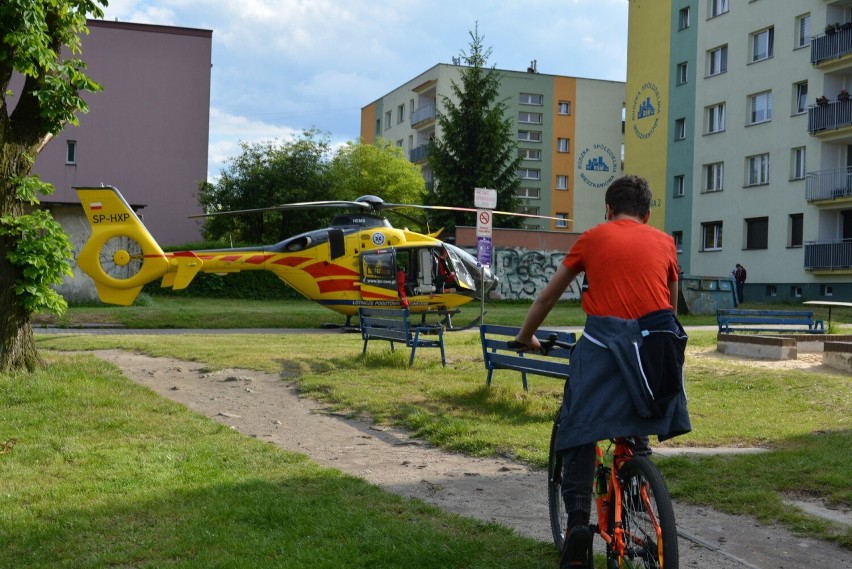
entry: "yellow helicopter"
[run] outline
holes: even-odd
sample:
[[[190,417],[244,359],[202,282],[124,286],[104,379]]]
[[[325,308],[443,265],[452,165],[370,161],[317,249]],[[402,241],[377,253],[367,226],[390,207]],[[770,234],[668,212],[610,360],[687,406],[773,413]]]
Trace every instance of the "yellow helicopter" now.
[[[94,280],[100,300],[110,304],[131,305],[145,284],[162,277],[162,286],[178,290],[186,288],[199,272],[225,274],[249,270],[269,271],[307,298],[347,317],[347,325],[360,307],[406,307],[413,313],[441,314],[452,329],[451,317],[462,305],[486,295],[498,281],[490,268],[462,249],[437,238],[438,233],[424,234],[394,227],[380,214],[383,209],[407,207],[477,211],[467,208],[389,204],[374,195],[363,196],[353,201],[304,202],[232,213],[246,213],[266,210],[331,207],[356,211],[337,215],[329,227],[296,235],[273,245],[253,247],[171,252],[164,252],[117,189],[106,186],[75,188],[91,227],[91,236],[79,252],[76,265]],[[501,214],[548,218],[539,215],[493,212]]]

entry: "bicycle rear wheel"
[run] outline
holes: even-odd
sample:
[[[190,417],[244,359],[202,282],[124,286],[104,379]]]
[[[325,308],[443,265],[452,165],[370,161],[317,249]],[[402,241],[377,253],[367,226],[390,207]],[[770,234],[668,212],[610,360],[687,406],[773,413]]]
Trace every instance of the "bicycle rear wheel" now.
[[[663,478],[656,466],[647,457],[639,456],[631,459],[620,468],[619,475],[621,481],[622,525],[624,531],[625,549],[624,555],[619,561],[617,552],[607,550],[608,568],[678,569],[678,551],[677,532],[672,502]]]
[[[555,452],[556,436],[559,424],[560,410],[555,417],[552,430],[550,443],[548,469],[548,499],[551,527],[554,543],[561,552],[565,541],[565,532],[567,525],[567,515],[565,511],[561,488],[563,467],[561,455]]]

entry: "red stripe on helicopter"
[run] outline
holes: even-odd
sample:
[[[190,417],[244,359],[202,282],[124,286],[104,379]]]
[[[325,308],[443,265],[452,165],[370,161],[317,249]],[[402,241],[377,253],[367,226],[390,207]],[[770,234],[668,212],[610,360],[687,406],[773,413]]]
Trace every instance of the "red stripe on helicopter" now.
[[[330,279],[332,280],[317,281],[317,285],[320,293],[327,293],[353,291],[356,290],[355,280],[345,279]]]
[[[314,278],[339,276],[356,278],[359,276],[357,272],[351,270],[332,263],[315,263],[302,269]]]
[[[313,260],[308,257],[301,257],[290,256],[277,259],[270,264],[282,265],[294,267],[308,261]]]
[[[255,255],[250,257],[245,260],[246,263],[255,264],[261,264],[267,260],[268,256],[265,254],[261,254],[259,255]]]
[[[390,299],[397,300],[399,297],[395,296],[379,294],[373,292],[362,290],[362,299]]]

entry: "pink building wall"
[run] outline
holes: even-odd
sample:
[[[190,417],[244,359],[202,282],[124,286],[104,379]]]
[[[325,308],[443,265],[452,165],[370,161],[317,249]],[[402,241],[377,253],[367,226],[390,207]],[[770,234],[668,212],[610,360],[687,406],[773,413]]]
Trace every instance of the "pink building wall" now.
[[[73,186],[111,185],[118,188],[130,204],[144,206],[140,212],[149,231],[163,245],[186,243],[200,238],[200,222],[186,218],[201,211],[197,201],[198,184],[207,178],[212,31],[207,30],[105,21],[89,20],[90,34],[82,39],[82,58],[88,65],[87,73],[103,86],[103,92],[85,95],[91,111],[80,117],[80,127],[68,126],[44,148],[37,158],[33,171],[55,186],[56,192],[42,203],[79,204]],[[68,141],[76,141],[76,164],[65,164]]]

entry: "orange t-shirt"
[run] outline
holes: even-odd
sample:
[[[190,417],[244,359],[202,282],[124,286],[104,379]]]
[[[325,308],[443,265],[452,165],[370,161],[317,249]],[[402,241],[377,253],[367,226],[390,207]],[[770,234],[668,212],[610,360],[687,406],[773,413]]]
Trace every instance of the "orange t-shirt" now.
[[[621,219],[601,224],[583,233],[563,260],[563,264],[572,271],[585,272],[589,290],[582,295],[582,307],[586,314],[600,316],[613,316],[626,319],[635,319],[650,312],[663,309],[672,309],[668,282],[678,281],[678,262],[673,238],[660,230],[633,220]]]

